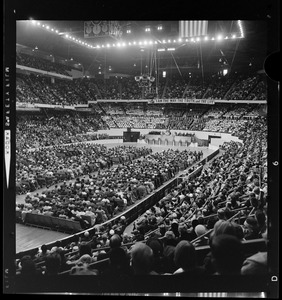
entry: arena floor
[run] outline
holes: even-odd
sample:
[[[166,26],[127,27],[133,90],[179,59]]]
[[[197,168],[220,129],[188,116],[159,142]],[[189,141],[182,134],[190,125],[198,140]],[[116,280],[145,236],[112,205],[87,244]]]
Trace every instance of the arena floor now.
[[[47,244],[53,241],[69,236],[70,235],[65,233],[49,230],[41,229],[20,224],[16,224],[16,253],[41,246],[43,244]],[[153,153],[162,151],[170,148],[183,150],[188,148],[185,146],[168,146],[150,145],[142,143],[112,143],[110,144],[105,144],[105,146],[109,148],[121,145],[131,145],[137,147],[143,147],[145,146],[152,149]],[[193,151],[203,151],[203,159],[215,151],[206,147],[187,147]],[[16,203],[25,203],[25,195],[16,195]],[[47,188],[42,188],[44,189],[37,190],[31,193],[32,196],[37,193],[41,193],[43,191]],[[129,232],[130,230],[130,224],[126,231]],[[52,190],[55,185],[48,188]],[[69,183],[75,180],[70,180],[66,182]],[[85,175],[84,178],[88,178],[88,175]]]

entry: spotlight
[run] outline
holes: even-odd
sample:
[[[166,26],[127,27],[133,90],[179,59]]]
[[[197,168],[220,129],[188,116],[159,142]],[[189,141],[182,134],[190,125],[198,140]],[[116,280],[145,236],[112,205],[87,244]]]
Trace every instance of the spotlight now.
[[[207,41],[208,40],[208,36],[205,36],[204,40]]]
[[[217,40],[221,40],[222,39],[222,35],[218,35],[217,38]]]
[[[49,30],[50,27],[49,26],[45,26],[47,27],[45,28]]]

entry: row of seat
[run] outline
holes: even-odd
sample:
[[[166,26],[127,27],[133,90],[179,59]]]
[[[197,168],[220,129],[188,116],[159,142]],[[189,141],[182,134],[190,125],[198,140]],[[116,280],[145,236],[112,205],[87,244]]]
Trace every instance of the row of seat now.
[[[82,229],[80,223],[77,221],[55,217],[44,215],[30,213],[26,213],[25,217],[24,218],[24,223],[27,225],[33,225],[44,228],[49,228],[49,229],[62,231],[70,233],[76,233],[81,231]],[[19,216],[20,211],[17,211],[17,216]]]

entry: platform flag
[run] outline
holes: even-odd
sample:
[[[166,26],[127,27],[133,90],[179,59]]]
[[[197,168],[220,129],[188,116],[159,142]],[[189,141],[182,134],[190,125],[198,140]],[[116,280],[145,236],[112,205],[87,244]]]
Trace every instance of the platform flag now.
[[[179,36],[180,38],[195,37],[207,35],[208,29],[208,21],[204,20],[197,20],[195,21],[179,21]]]

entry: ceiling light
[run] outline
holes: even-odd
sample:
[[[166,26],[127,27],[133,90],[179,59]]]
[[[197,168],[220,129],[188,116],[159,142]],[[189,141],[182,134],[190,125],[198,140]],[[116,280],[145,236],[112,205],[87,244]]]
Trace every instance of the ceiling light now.
[[[165,49],[161,48],[157,50],[160,52],[165,51]]]
[[[47,26],[46,25],[46,29],[49,29],[51,27]]]
[[[206,37],[203,39],[207,41],[208,40],[208,36],[204,36]]]

